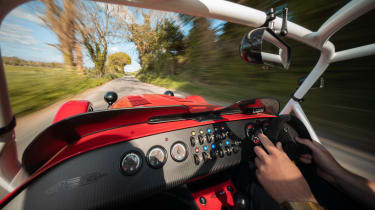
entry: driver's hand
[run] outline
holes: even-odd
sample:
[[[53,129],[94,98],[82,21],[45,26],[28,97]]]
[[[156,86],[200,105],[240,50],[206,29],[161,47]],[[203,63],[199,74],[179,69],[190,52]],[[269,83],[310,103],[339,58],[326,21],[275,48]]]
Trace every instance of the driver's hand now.
[[[259,134],[258,136],[265,150],[258,146],[254,147],[254,152],[256,153],[255,164],[257,167],[256,175],[258,180],[266,191],[274,200],[280,204],[286,201],[308,201],[317,202],[310,189],[306,181],[300,171],[296,166],[289,158],[283,150],[280,142],[277,142],[276,146],[263,134]]]
[[[345,169],[339,164],[329,152],[329,151],[324,148],[324,146],[317,142],[306,139],[301,139],[303,138],[296,137],[296,141],[307,146],[312,152],[312,155],[308,154],[302,154],[300,157],[301,162],[308,164],[311,164],[313,160],[314,161],[317,167],[317,174],[327,181],[332,183],[335,181],[335,177],[340,174],[344,173]]]

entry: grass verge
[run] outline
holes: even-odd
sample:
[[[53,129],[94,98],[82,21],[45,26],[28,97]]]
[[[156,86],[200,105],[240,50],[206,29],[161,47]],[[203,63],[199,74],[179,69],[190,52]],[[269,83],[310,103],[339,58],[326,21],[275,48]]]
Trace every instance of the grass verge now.
[[[92,75],[84,75],[76,73],[75,71],[58,68],[32,67],[30,66],[16,66],[4,65],[5,69],[12,108],[17,117],[23,116],[32,112],[39,110],[64,98],[75,95],[88,89],[101,85],[118,76],[115,75],[107,75],[102,78],[97,78]]]

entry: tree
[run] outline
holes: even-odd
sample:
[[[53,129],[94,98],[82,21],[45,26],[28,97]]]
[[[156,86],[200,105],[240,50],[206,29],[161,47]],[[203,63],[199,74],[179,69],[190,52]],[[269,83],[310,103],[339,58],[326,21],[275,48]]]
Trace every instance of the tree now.
[[[175,25],[175,22],[168,19],[166,19],[157,27],[158,39],[158,46],[160,47],[167,52],[174,55],[179,55],[183,53],[185,47],[184,44],[183,39],[184,37],[180,30],[178,26]]]
[[[178,26],[175,25],[175,22],[168,19],[164,19],[164,20],[161,24],[157,26],[156,30],[158,34],[157,46],[159,49],[159,53],[167,56],[171,62],[169,66],[170,71],[168,72],[172,75],[176,75],[177,74],[178,64],[178,56],[182,55],[184,52],[185,48],[184,41],[184,37],[180,30]],[[159,55],[156,59],[160,58],[160,56]]]
[[[189,61],[188,66],[192,73],[198,75],[198,77],[201,81],[209,79],[212,75],[212,71],[216,71],[216,67],[218,60],[218,55],[219,53],[217,49],[215,40],[216,38],[214,31],[210,27],[210,22],[205,18],[193,18],[193,26],[187,38],[187,46],[186,53]]]
[[[152,68],[152,63],[157,57],[161,48],[158,44],[159,36],[157,29],[160,25],[162,21],[166,18],[163,13],[152,11],[139,10],[139,9],[130,10],[126,7],[116,7],[114,15],[122,32],[122,38],[134,43],[138,52],[141,67],[141,71],[145,71],[148,69]]]
[[[123,52],[117,52],[119,53],[115,53],[108,56],[108,65],[110,69],[112,69],[117,72],[122,73],[124,72],[124,68],[126,64],[127,65],[131,64],[131,60],[130,56]]]
[[[63,0],[62,7],[52,0],[42,0],[46,8],[44,15],[40,17],[46,26],[56,34],[58,38],[59,42],[58,44],[48,44],[58,49],[62,53],[64,58],[64,62],[68,68],[71,68],[77,66],[78,70],[82,71],[83,69],[82,54],[80,45],[77,39],[77,20],[80,16],[80,12],[77,9],[76,1],[72,0]]]
[[[80,3],[80,8],[82,12],[82,16],[79,20],[78,29],[81,35],[82,43],[87,50],[91,60],[94,63],[98,78],[99,77],[103,77],[105,73],[105,65],[107,57],[108,51],[108,47],[109,41],[111,37],[115,36],[113,32],[117,31],[116,26],[113,22],[113,20],[110,15],[112,10],[108,6],[108,4],[104,5],[90,2]]]

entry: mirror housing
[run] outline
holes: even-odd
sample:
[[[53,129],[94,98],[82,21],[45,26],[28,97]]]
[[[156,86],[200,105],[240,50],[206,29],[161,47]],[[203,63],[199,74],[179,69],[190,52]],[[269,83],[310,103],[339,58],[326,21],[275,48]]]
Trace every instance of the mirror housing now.
[[[320,77],[313,85],[311,88],[311,89],[324,88],[324,78],[322,77]],[[298,86],[301,86],[304,81],[305,81],[306,77],[302,77],[304,78],[300,78],[298,81]]]
[[[264,64],[270,66],[280,66],[285,69],[289,69],[291,58],[291,50],[289,46],[282,40],[270,29],[266,27],[257,28],[252,30],[244,36],[241,42],[240,49],[240,55],[242,59],[246,62],[253,64]],[[278,54],[268,53],[262,51],[264,40],[276,46],[279,50]]]

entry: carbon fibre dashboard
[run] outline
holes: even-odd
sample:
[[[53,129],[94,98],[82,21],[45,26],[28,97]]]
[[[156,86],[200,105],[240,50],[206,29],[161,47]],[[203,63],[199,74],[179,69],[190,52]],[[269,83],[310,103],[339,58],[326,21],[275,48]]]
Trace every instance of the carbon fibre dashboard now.
[[[242,161],[248,160],[250,152],[249,143],[246,139],[246,127],[251,123],[262,123],[268,121],[268,117],[263,119],[251,119],[217,123],[177,130],[131,140],[96,149],[70,159],[56,166],[38,178],[12,200],[4,209],[81,209],[116,208],[124,203],[137,200],[193,180],[197,178],[214,174],[237,165]],[[151,163],[152,159],[148,158],[153,148],[161,148],[154,153],[159,155],[159,160],[157,167]],[[136,154],[140,158],[138,163],[132,158],[128,165],[124,166],[124,159],[129,154]],[[178,143],[183,146],[174,154],[173,148]],[[164,152],[164,156],[160,156],[160,152]],[[175,155],[180,153],[180,157]]]

